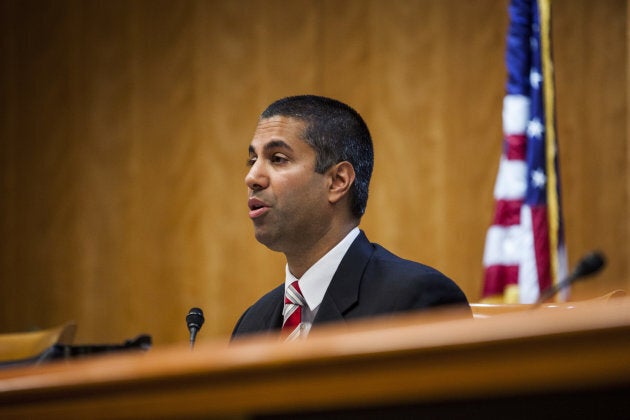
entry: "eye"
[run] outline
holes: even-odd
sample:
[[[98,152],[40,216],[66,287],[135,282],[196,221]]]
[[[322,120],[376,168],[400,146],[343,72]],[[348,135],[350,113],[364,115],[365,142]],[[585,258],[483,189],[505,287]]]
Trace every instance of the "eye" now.
[[[275,164],[280,164],[288,162],[288,158],[285,156],[281,154],[275,154],[271,156],[270,161]]]
[[[250,156],[246,161],[246,166],[250,167],[253,166],[257,159],[256,156]]]

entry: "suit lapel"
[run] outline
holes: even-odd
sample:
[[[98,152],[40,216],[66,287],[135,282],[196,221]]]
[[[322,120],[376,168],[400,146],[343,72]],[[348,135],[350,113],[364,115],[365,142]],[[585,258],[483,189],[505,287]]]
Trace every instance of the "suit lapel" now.
[[[265,319],[261,319],[262,323],[270,330],[276,330],[282,328],[283,318],[282,314],[284,305],[284,283],[276,289],[276,294],[279,295],[279,299],[273,299],[278,302],[277,304],[269,314],[269,317]]]
[[[372,246],[362,230],[358,237],[357,237],[342,260],[325,294],[316,316],[314,320],[314,324],[343,320],[346,312],[358,303],[358,299],[360,283],[366,266],[371,257],[373,250]]]
[[[276,330],[281,328],[283,323],[283,315],[282,315],[284,304],[284,293],[282,298],[274,309],[269,319],[265,321],[265,324],[268,325],[270,330]]]
[[[246,330],[256,332],[279,330],[282,326],[283,319],[282,314],[284,303],[284,284],[282,284],[262,298],[267,302],[261,305],[256,305],[251,308],[247,319]]]

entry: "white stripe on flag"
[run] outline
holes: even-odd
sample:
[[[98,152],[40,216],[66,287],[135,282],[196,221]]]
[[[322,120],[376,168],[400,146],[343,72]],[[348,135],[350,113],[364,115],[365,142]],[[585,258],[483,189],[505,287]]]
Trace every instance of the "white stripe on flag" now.
[[[494,225],[488,229],[483,258],[483,263],[484,267],[496,265],[519,265],[522,258],[522,227],[517,225],[506,227]]]
[[[506,95],[504,98],[502,118],[503,120],[503,129],[505,135],[524,134],[529,123],[530,111],[530,100],[528,97],[521,95]]]
[[[539,289],[538,274],[536,260],[537,262],[534,245],[534,236],[532,222],[532,214],[529,205],[523,205],[521,209],[521,213],[522,239],[521,246],[522,258],[519,270],[519,299],[520,303],[535,303],[539,296]]]
[[[527,187],[527,166],[525,162],[520,160],[508,160],[502,155],[500,160],[498,177],[497,175],[494,191],[494,198],[497,200],[511,200],[524,199]]]

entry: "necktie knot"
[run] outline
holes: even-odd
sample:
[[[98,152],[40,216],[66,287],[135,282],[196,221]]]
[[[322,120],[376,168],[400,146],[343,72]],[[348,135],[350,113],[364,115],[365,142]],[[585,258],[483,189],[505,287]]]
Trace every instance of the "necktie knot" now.
[[[305,301],[300,289],[298,281],[294,281],[294,282],[290,284],[285,293],[285,304],[291,304],[301,306],[305,306]]]

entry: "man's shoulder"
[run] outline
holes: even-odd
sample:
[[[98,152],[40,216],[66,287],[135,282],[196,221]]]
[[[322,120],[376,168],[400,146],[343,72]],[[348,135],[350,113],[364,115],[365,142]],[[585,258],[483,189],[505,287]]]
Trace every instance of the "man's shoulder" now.
[[[373,271],[377,271],[382,274],[396,273],[396,277],[419,276],[431,276],[448,278],[443,273],[432,267],[419,262],[403,258],[399,256],[377,243],[370,242],[363,231],[355,241],[346,256],[348,262],[354,264],[362,261],[365,266],[364,274]]]
[[[413,302],[423,301],[427,306],[443,304],[467,303],[466,297],[455,281],[434,267],[415,261],[403,258],[397,255],[378,244],[372,243],[374,251],[366,268],[363,279],[363,287],[385,293],[405,296]]]
[[[372,243],[374,250],[370,262],[374,265],[383,270],[394,270],[402,274],[417,275],[432,275],[440,277],[446,277],[442,272],[431,266],[412,260],[401,257],[395,254],[377,243]]]

